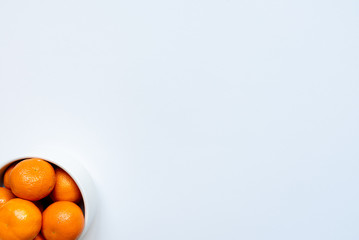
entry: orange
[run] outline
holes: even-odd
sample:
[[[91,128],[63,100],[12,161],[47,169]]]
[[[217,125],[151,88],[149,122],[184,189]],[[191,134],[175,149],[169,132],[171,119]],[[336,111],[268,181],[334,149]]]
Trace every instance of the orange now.
[[[12,199],[16,197],[15,196],[9,189],[2,187],[0,187],[0,208],[7,202]]]
[[[10,183],[12,192],[17,196],[24,199],[34,201],[40,200],[50,194],[54,187],[55,183],[55,172],[51,164],[41,159],[35,158],[27,159],[20,162],[15,166],[11,172],[10,177]]]
[[[45,238],[43,237],[41,233],[40,233],[32,240],[45,240]]]
[[[72,202],[68,201],[61,201],[51,204],[43,213],[42,232],[44,236],[47,240],[75,240],[81,233],[84,227],[84,216],[79,206]]]
[[[79,202],[81,198],[81,194],[79,189],[76,183],[75,182],[68,173],[67,173],[62,169],[58,168],[55,170],[56,176],[56,183],[54,188],[51,194],[51,198],[55,201],[66,201]]]
[[[9,166],[5,172],[3,182],[4,182],[4,186],[9,189],[10,189],[10,174],[12,170],[16,165],[17,164],[11,164],[13,165]]]
[[[4,205],[0,209],[0,240],[32,240],[36,237],[39,232],[41,228],[42,217],[41,213],[37,207],[31,202],[23,199],[16,198],[10,200]]]

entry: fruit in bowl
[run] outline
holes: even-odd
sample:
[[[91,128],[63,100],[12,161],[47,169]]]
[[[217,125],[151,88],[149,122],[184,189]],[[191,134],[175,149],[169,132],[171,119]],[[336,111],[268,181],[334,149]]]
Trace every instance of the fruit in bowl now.
[[[9,166],[3,175],[2,181],[4,186],[0,188],[0,240],[31,240],[35,239],[58,240],[76,240],[81,234],[85,225],[85,220],[82,195],[80,190],[73,178],[62,168],[43,159],[37,158],[30,158],[17,161]]]

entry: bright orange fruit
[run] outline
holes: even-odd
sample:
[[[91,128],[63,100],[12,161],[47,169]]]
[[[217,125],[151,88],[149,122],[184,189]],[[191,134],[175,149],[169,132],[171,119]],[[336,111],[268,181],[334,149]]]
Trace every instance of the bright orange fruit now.
[[[4,182],[4,186],[9,189],[10,189],[10,174],[12,170],[16,165],[16,164],[17,163],[13,164],[7,168],[7,170],[5,172],[3,182]]]
[[[75,240],[81,233],[84,227],[84,216],[79,206],[72,202],[68,201],[61,201],[51,204],[43,213],[42,232],[44,237],[48,240]]]
[[[55,185],[55,172],[51,164],[42,159],[34,158],[30,158],[32,159],[27,159],[20,162],[12,169],[10,176],[10,184],[12,192],[17,196],[24,199],[34,201],[40,200],[50,194],[53,189]]]
[[[77,185],[70,175],[62,169],[58,167],[55,171],[56,177],[56,183],[54,188],[50,196],[53,200],[54,201],[64,201],[79,202],[81,198],[81,193]]]
[[[41,228],[42,216],[39,210],[32,202],[17,198],[9,200],[4,206],[0,208],[0,240],[32,240],[36,237],[39,232]]]
[[[7,202],[12,199],[16,197],[9,189],[2,187],[0,187],[0,208]]]

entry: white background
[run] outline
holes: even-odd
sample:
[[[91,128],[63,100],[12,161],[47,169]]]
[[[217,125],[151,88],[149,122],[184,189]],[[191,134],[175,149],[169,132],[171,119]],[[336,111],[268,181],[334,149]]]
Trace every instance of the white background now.
[[[264,240],[359,239],[359,108],[359,2],[354,0],[307,0],[301,1],[269,0],[212,0],[56,1],[6,1],[0,1],[0,152],[19,151],[46,143],[76,151],[85,158],[84,164],[95,180],[100,199],[98,216],[85,239],[162,240]]]

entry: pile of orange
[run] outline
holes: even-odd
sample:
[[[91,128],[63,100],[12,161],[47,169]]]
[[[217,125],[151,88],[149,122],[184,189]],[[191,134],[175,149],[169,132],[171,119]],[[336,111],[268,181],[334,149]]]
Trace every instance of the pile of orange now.
[[[4,187],[0,187],[0,240],[74,240],[79,237],[84,227],[84,215],[78,204],[83,200],[80,191],[72,177],[62,169],[42,159],[36,158],[30,158],[18,162],[10,166],[6,171],[3,179]]]

